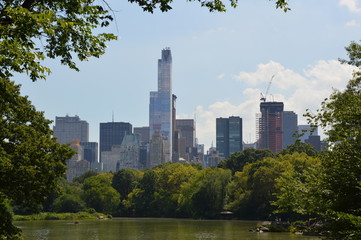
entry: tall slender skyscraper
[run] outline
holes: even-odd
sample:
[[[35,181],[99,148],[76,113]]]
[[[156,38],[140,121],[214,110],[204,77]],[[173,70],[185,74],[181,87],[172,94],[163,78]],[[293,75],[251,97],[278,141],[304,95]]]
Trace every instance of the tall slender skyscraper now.
[[[170,149],[166,152],[172,153],[172,58],[171,51],[168,47],[162,50],[161,59],[158,60],[158,91],[150,92],[149,117],[150,139],[152,139],[153,135],[157,132],[161,134],[162,138],[168,142],[167,147],[168,145]],[[170,161],[170,159],[166,159],[166,161]]]

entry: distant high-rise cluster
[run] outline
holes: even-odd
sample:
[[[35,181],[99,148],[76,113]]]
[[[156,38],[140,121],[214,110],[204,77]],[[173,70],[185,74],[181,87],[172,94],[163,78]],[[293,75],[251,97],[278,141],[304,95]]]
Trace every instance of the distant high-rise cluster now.
[[[139,127],[133,127],[131,123],[125,122],[110,122],[100,123],[99,140],[99,150],[97,142],[89,142],[89,124],[78,116],[55,117],[54,135],[59,143],[68,144],[78,153],[67,161],[67,177],[69,181],[91,169],[106,172],[114,172],[124,168],[143,169],[152,168],[167,162],[177,162],[200,163],[205,167],[216,166],[219,162],[237,152],[250,147],[261,149],[269,149],[276,154],[298,140],[312,144],[317,150],[321,150],[320,136],[317,135],[317,129],[310,135],[310,125],[298,125],[297,114],[292,111],[284,111],[284,102],[267,102],[265,97],[261,98],[260,111],[257,115],[256,122],[257,129],[256,133],[257,141],[253,143],[243,143],[243,124],[241,116],[220,117],[216,119],[216,147],[211,147],[204,155],[204,145],[197,142],[196,133],[196,123],[194,119],[176,119],[176,104],[177,96],[172,93],[172,56],[170,48],[166,48],[161,51],[161,57],[158,61],[158,90],[150,92],[149,109],[149,126]]]
[[[79,116],[68,116],[63,117],[56,117],[55,124],[53,128],[53,134],[59,143],[64,144],[70,144],[70,147],[74,149],[78,153],[71,159],[67,160],[67,169],[66,173],[68,181],[72,181],[74,177],[80,176],[81,175],[92,168],[97,168],[98,158],[98,143],[94,142],[89,142],[89,126],[88,122],[80,119]]]
[[[257,117],[257,140],[256,144],[258,149],[270,149],[272,152],[277,153],[286,148],[297,140],[311,144],[316,150],[321,151],[321,143],[320,136],[317,135],[317,128],[315,132],[309,125],[298,125],[298,121],[297,114],[292,111],[284,111],[284,106],[283,102],[267,102],[265,101],[260,103],[260,113]]]

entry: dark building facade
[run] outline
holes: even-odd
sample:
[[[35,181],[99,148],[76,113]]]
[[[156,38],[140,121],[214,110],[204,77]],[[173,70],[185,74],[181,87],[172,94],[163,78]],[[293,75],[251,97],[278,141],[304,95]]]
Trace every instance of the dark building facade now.
[[[321,146],[321,141],[320,136],[316,135],[310,135],[305,141],[305,143],[307,143],[311,145],[315,148],[316,151],[321,151],[322,147]]]
[[[227,118],[216,118],[216,148],[219,153],[219,156],[222,157],[227,158],[234,153],[243,150],[243,140],[242,131],[243,133],[242,124],[242,118],[233,116]]]
[[[282,132],[283,136],[282,137],[282,148],[284,149],[288,147],[289,145],[294,144],[297,139],[297,137],[295,135],[298,130],[298,123],[297,114],[292,111],[283,111],[282,122]]]
[[[130,134],[132,134],[132,126],[130,123],[122,122],[109,122],[107,123],[100,123],[100,139],[99,137],[100,142],[99,146],[100,154],[100,162],[102,162],[101,156],[102,154],[100,153],[107,151],[111,151],[113,145],[121,145],[122,142],[125,135]]]
[[[92,163],[98,162],[98,143],[96,142],[80,142],[80,145],[83,147],[84,151],[84,159]]]
[[[269,149],[275,153],[279,153],[282,149],[283,145],[282,136],[282,121],[284,105],[283,102],[261,102],[260,107],[261,116],[258,120],[258,149]]]
[[[228,132],[228,126],[229,122],[227,118],[217,118],[216,121],[216,148],[219,154],[219,156],[224,157],[228,157],[229,155],[229,148],[228,137],[229,139]]]
[[[243,150],[243,143],[242,130],[243,132],[242,125],[242,118],[238,117],[229,117],[229,155],[231,155],[236,152]]]

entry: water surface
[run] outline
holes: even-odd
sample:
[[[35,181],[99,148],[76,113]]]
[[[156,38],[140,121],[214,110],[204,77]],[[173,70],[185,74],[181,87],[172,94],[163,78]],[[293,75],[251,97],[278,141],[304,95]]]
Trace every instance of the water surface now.
[[[253,221],[221,221],[178,219],[161,219],[118,218],[110,220],[88,220],[80,221],[78,225],[71,221],[43,221],[17,222],[16,225],[20,227],[26,240],[121,240],[125,239],[130,240],[146,239],[167,240],[264,240],[315,240],[320,238],[314,237],[309,237],[288,233],[258,233],[250,232],[249,229],[256,227],[258,223]]]

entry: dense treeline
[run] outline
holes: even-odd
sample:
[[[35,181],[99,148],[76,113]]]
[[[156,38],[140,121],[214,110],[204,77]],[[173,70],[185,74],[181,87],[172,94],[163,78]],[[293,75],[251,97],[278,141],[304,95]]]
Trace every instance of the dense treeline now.
[[[221,162],[217,168],[206,168],[202,169],[200,165],[194,164],[169,163],[161,165],[153,169],[142,171],[131,169],[122,169],[114,173],[97,173],[90,171],[77,178],[71,183],[62,180],[62,193],[48,198],[47,204],[43,206],[43,211],[62,212],[96,211],[116,216],[139,217],[185,217],[213,219],[219,218],[222,211],[232,211],[235,218],[244,219],[274,219],[276,207],[271,203],[276,201],[277,184],[281,176],[296,171],[301,173],[305,167],[319,163],[318,158],[307,155],[303,150],[313,147],[302,143],[298,143],[289,147],[290,151],[276,156],[268,150],[247,149],[234,154],[229,158]],[[19,213],[23,213],[20,209],[16,209]]]

